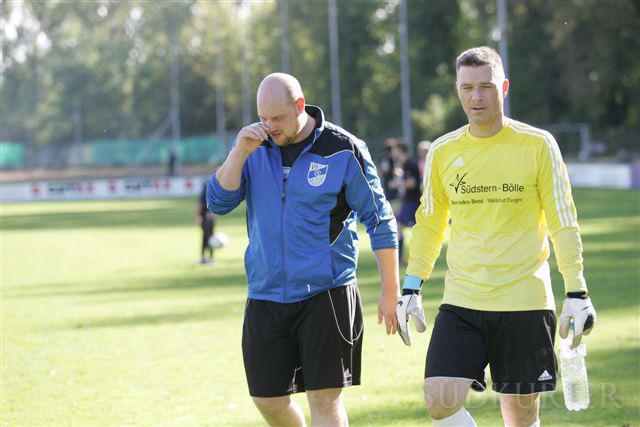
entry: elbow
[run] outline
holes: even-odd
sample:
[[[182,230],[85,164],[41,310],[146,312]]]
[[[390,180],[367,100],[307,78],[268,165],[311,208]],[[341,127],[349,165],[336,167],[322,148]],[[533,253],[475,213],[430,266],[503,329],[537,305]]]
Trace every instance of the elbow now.
[[[398,238],[396,232],[388,232],[390,233],[379,234],[371,237],[371,246],[374,251],[381,249],[398,249]]]
[[[217,181],[213,179],[208,183],[206,195],[207,209],[213,213],[219,215],[224,215],[230,212],[241,203],[244,198],[242,193],[238,190],[234,191],[227,191],[217,185]]]
[[[214,202],[211,202],[207,204],[207,209],[213,213],[217,215],[224,215],[230,212],[234,209],[235,206],[227,206],[219,204]]]
[[[389,248],[398,248],[398,237],[395,219],[392,221],[385,221],[380,223],[375,227],[369,230],[372,249],[375,250]]]
[[[239,203],[234,201],[225,201],[221,200],[213,194],[207,197],[207,201],[206,205],[208,210],[217,215],[224,215],[232,211]]]

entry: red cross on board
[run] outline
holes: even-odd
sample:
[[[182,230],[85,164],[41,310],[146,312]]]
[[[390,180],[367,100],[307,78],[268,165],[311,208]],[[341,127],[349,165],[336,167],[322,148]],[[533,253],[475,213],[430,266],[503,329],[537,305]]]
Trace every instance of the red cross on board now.
[[[191,179],[187,179],[185,182],[185,185],[187,189],[191,190],[193,187],[193,183]]]
[[[33,185],[32,186],[31,191],[34,197],[35,195],[36,197],[40,195],[40,191],[39,187],[35,184]]]
[[[116,192],[117,188],[117,186],[116,181],[109,181],[108,187],[110,192]]]

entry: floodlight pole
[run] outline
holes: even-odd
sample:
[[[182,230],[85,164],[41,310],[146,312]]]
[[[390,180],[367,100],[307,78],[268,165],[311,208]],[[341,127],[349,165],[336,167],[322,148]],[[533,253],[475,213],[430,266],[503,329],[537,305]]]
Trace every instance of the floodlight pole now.
[[[177,30],[175,26],[171,32],[171,54],[172,58],[171,67],[171,87],[170,91],[171,99],[171,121],[172,135],[170,155],[170,168],[171,175],[180,175],[180,166],[179,147],[181,136],[180,116],[179,83],[180,78],[179,73],[179,64],[177,40]]]
[[[403,138],[408,145],[411,153],[414,153],[413,144],[413,139],[411,126],[410,91],[409,60],[408,47],[407,0],[400,0],[399,9],[399,22],[401,78],[401,102],[402,120]]]
[[[238,6],[236,12],[238,17],[242,22],[241,28],[242,36],[242,98],[243,120],[243,125],[249,125],[252,121],[250,94],[249,58],[248,57],[249,48],[248,23],[251,13],[251,6],[250,2],[243,0]]]
[[[288,5],[288,1],[278,1],[280,15],[281,27],[281,48],[282,72],[290,74],[290,61],[289,38],[289,28]]]
[[[500,34],[499,43],[499,53],[501,57],[506,78],[509,78],[509,69],[508,46],[506,34],[506,23],[507,17],[506,0],[497,0],[498,24],[498,29]],[[511,117],[510,104],[510,96],[507,96],[504,100],[504,112],[507,117]]]
[[[336,0],[328,0],[328,19],[330,50],[330,64],[331,86],[332,121],[332,122],[339,126],[342,126],[342,118],[340,94],[339,58],[338,51],[338,34],[337,13]]]
[[[83,141],[82,124],[83,119],[82,114],[82,98],[75,99],[74,106],[73,120],[74,126],[74,142],[78,150],[79,150],[81,146]]]
[[[225,154],[228,150],[227,143],[225,118],[223,72],[223,49],[220,31],[216,31],[216,44],[215,67],[215,81],[216,103],[216,131],[219,137],[223,142],[225,150]]]
[[[243,117],[243,125],[247,125],[251,123],[251,119],[250,92],[249,69],[248,58],[248,37],[246,33],[246,29],[243,29],[244,34],[243,35],[242,62],[242,95]]]

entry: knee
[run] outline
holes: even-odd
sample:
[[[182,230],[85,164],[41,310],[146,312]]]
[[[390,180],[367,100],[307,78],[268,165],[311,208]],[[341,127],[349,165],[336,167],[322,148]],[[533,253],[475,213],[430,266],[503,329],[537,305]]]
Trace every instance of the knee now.
[[[289,396],[284,396],[282,397],[267,398],[259,397],[252,397],[254,403],[261,413],[278,413],[287,409],[290,405],[291,401]]]
[[[426,407],[430,417],[434,420],[441,420],[447,418],[456,413],[459,409],[449,407],[440,405],[431,405],[427,404]]]
[[[509,420],[503,420],[505,427],[531,427],[535,426],[537,427],[541,425],[537,417],[525,417],[517,418],[513,417]]]
[[[327,390],[309,391],[307,392],[307,396],[310,407],[313,410],[322,411],[326,411],[333,407],[337,407],[341,403],[342,395],[342,389],[325,389]]]
[[[425,381],[424,388],[425,406],[432,419],[437,420],[446,418],[456,411],[452,408],[448,408],[444,401],[444,396],[438,390],[437,385],[426,382]]]
[[[538,420],[538,415],[537,411],[530,409],[523,409],[517,412],[513,412],[507,416],[504,416],[504,422],[505,426],[510,427],[529,427],[535,425]]]
[[[437,420],[447,418],[459,411],[462,407],[466,398],[466,392],[460,387],[448,383],[444,383],[437,380],[425,380],[424,387],[425,405],[428,412],[432,419]]]
[[[522,396],[524,397],[515,396],[501,397],[501,403],[503,419],[506,426],[513,427],[527,427],[533,425],[538,421],[539,411],[539,399],[537,395],[535,396]]]

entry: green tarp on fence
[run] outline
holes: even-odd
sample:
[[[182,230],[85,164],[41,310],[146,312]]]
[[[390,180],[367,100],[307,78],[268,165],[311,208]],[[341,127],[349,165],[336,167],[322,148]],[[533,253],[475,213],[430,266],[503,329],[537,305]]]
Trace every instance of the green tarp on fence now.
[[[136,166],[166,164],[169,158],[171,145],[171,141],[167,139],[162,139],[155,142],[147,140],[98,140],[90,141],[90,152],[92,164],[96,166]],[[191,137],[181,139],[179,146],[179,156],[182,164],[202,163],[223,157],[224,143],[221,139],[213,137]]]
[[[23,168],[25,164],[25,148],[23,144],[14,142],[0,142],[0,167],[4,169],[10,169]]]
[[[73,146],[59,147],[54,147],[46,157],[52,157],[55,153],[56,158],[67,159],[62,163],[88,167],[115,166],[143,166],[164,165],[168,164],[171,145],[170,139],[163,139],[153,142],[146,139],[138,140],[93,140],[86,143],[82,148],[82,154],[78,156],[77,147]],[[223,159],[225,148],[223,140],[212,136],[182,138],[179,147],[179,156],[182,164],[193,164],[211,162]],[[0,167],[4,169],[19,169],[25,167],[26,157],[26,148],[24,144],[15,142],[0,142]],[[69,159],[75,159],[72,163]]]

